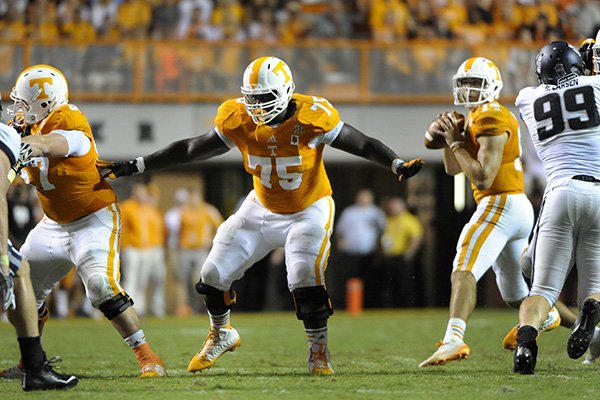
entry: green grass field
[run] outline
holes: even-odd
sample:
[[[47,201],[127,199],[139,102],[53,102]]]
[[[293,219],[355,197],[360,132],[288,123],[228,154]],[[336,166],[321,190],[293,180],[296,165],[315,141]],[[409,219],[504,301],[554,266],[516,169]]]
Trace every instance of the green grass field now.
[[[447,310],[420,310],[368,312],[359,317],[352,317],[337,311],[330,321],[330,348],[336,376],[330,377],[313,377],[306,374],[306,346],[302,326],[292,313],[233,314],[233,322],[242,337],[242,346],[235,352],[225,354],[212,369],[196,374],[186,372],[187,363],[200,347],[207,330],[207,318],[203,316],[186,319],[144,319],[143,324],[148,338],[155,349],[165,360],[169,374],[168,378],[151,380],[139,379],[136,359],[107,321],[77,319],[64,321],[52,320],[46,325],[43,342],[49,356],[57,354],[63,358],[62,370],[77,374],[80,378],[79,386],[69,391],[24,393],[16,381],[0,381],[0,399],[38,398],[45,399],[288,399],[495,399],[500,397],[510,399],[586,399],[599,398],[597,386],[600,371],[600,364],[587,366],[568,358],[565,349],[569,332],[563,328],[542,335],[539,340],[540,350],[536,375],[523,376],[512,373],[512,353],[501,348],[501,339],[516,321],[517,313],[509,311],[477,309],[468,326],[466,340],[473,350],[470,359],[433,368],[419,369],[417,364],[430,355],[445,329]],[[10,367],[19,358],[13,328],[3,322],[0,326],[0,368]]]

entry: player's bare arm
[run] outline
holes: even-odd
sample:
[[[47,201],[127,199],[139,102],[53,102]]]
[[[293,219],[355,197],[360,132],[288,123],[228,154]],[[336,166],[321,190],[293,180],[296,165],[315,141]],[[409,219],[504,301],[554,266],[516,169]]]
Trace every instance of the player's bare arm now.
[[[23,142],[29,144],[32,151],[32,157],[65,157],[69,152],[69,145],[67,140],[63,135],[56,133],[49,133],[51,134],[44,135],[28,136],[22,139]]]
[[[155,152],[145,157],[138,157],[137,159],[124,162],[98,161],[97,165],[101,170],[108,170],[104,175],[113,179],[120,176],[127,176],[144,172],[145,171],[167,168],[189,162],[206,160],[215,156],[223,154],[229,150],[227,146],[214,129],[208,132],[208,133],[195,137],[174,142]]]
[[[345,123],[336,139],[332,142],[331,146],[357,156],[364,158],[377,164],[385,168],[392,168],[392,171],[400,176],[401,180],[406,179],[416,174],[420,169],[423,164],[423,160],[417,159],[406,162],[402,160],[394,151],[377,139],[366,135],[350,125]]]
[[[492,184],[499,170],[502,158],[504,146],[508,139],[508,133],[494,136],[481,136],[477,139],[480,146],[476,159],[472,157],[462,146],[453,151],[448,149],[444,151],[444,158],[445,166],[448,161],[447,170],[454,160],[459,168],[478,189],[483,190],[488,189]]]
[[[464,143],[460,127],[455,122],[449,114],[444,114],[440,119],[440,129],[439,134],[445,138],[448,147],[444,149],[444,161],[446,172],[451,175],[455,175],[462,171],[477,188],[481,190],[485,190],[491,186],[499,170],[502,159],[504,146],[508,140],[508,132],[486,135],[482,135],[477,138],[480,147],[477,154],[477,158],[473,158],[464,147]]]

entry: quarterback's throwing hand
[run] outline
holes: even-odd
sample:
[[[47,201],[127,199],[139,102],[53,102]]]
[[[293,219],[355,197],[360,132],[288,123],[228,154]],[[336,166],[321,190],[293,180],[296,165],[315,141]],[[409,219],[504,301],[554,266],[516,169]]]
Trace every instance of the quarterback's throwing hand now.
[[[402,163],[397,170],[397,173],[399,177],[399,181],[401,182],[410,178],[418,173],[424,164],[424,159],[418,158]]]
[[[127,161],[117,161],[97,160],[96,165],[97,169],[101,172],[103,178],[115,179],[122,176],[128,176],[141,173],[144,171],[144,167],[143,158],[139,156],[139,158]]]

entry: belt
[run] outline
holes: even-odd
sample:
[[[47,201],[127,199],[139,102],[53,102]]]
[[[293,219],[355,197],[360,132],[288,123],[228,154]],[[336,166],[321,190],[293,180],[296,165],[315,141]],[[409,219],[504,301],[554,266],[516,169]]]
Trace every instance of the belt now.
[[[573,176],[572,179],[582,181],[588,182],[592,182],[599,183],[600,181],[600,179],[598,179],[592,176],[586,175],[575,175],[577,176]]]

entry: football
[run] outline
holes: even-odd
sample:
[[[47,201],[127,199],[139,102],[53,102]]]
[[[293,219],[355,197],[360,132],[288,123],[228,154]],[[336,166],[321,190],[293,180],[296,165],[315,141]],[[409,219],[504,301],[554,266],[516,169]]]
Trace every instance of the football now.
[[[436,118],[430,125],[426,131],[425,130],[424,144],[427,149],[439,149],[443,148],[447,146],[447,144],[444,137],[437,133],[441,129],[439,123],[438,118]]]
[[[453,111],[455,112],[441,114],[433,121],[428,128],[425,133],[424,144],[426,148],[431,149],[440,149],[448,146],[443,136],[438,133],[441,129],[440,123],[439,121],[442,115],[448,115],[451,119],[454,126],[455,126],[461,134],[464,130],[465,118],[463,114]]]

